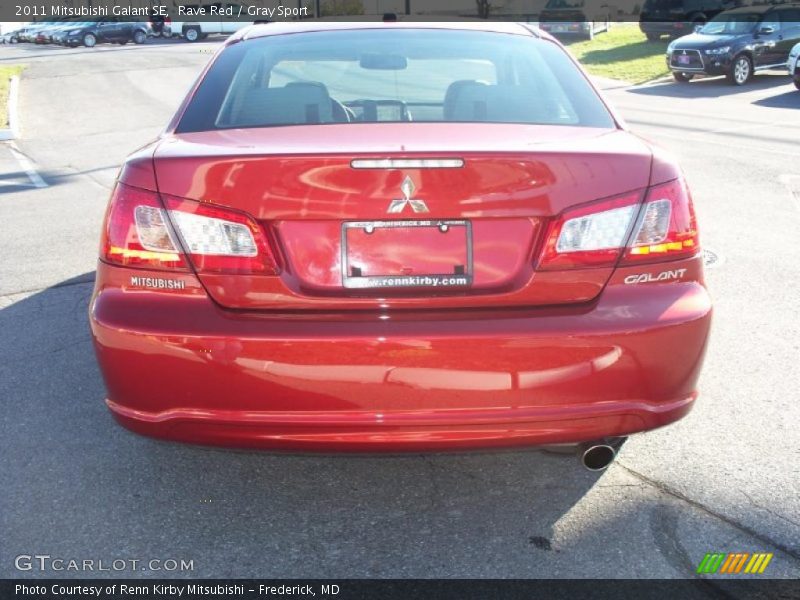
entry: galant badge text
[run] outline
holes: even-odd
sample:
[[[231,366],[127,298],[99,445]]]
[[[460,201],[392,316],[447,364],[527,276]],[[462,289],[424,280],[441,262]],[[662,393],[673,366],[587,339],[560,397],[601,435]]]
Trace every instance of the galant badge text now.
[[[625,277],[624,282],[626,284],[633,284],[654,282],[680,279],[686,274],[686,268],[681,269],[670,270],[655,274],[650,273],[640,274],[635,274]]]

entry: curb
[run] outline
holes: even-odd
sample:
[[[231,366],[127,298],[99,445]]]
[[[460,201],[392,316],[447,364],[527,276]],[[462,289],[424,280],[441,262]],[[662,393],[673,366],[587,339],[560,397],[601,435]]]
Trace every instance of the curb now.
[[[18,102],[19,76],[14,75],[10,80],[9,87],[8,110],[8,115],[9,127],[5,129],[0,129],[0,141],[6,141],[16,139],[19,135]]]
[[[603,91],[634,87],[633,83],[624,80],[620,80],[602,76],[590,75],[590,78],[595,85]]]
[[[669,83],[673,81],[672,75],[667,75],[657,78],[644,82],[635,85],[635,87],[644,87],[666,83]]]
[[[672,75],[666,75],[654,79],[639,83],[634,83],[623,80],[619,80],[606,77],[594,76],[590,76],[593,82],[602,90],[612,90],[630,88],[638,88],[672,82]]]

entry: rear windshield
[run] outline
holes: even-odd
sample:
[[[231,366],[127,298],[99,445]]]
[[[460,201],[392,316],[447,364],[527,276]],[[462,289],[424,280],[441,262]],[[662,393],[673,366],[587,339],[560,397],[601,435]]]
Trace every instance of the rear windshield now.
[[[646,0],[643,6],[642,10],[646,12],[650,11],[676,9],[681,9],[683,6],[683,0]]]
[[[616,126],[607,109],[565,52],[554,43],[526,36],[485,32],[408,29],[311,32],[263,37],[234,44],[222,52],[201,83],[176,129],[177,133],[227,129],[338,123],[415,122],[486,122],[566,125],[610,128]]]
[[[761,13],[723,13],[717,16],[701,28],[700,33],[711,35],[730,35],[750,33],[754,30],[762,15]]]
[[[584,7],[584,0],[549,0],[545,6],[545,9],[549,10],[570,9],[578,9]]]

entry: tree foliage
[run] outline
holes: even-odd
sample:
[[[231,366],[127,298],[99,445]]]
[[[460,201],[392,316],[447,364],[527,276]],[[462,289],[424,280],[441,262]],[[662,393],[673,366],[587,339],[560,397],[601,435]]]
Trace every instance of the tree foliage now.
[[[363,0],[325,0],[321,3],[320,10],[322,17],[337,16],[364,15],[364,11]]]

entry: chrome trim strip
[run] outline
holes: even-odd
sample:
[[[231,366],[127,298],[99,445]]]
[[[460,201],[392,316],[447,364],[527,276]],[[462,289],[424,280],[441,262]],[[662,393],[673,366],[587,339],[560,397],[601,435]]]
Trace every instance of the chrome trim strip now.
[[[415,168],[419,169],[448,168],[462,168],[464,165],[464,160],[460,158],[420,159],[401,159],[385,158],[383,159],[355,159],[351,161],[351,167],[355,169],[408,169]]]
[[[777,63],[779,64],[768,65],[764,65],[756,67],[754,67],[754,71],[773,69],[778,69],[787,68],[785,63]]]

